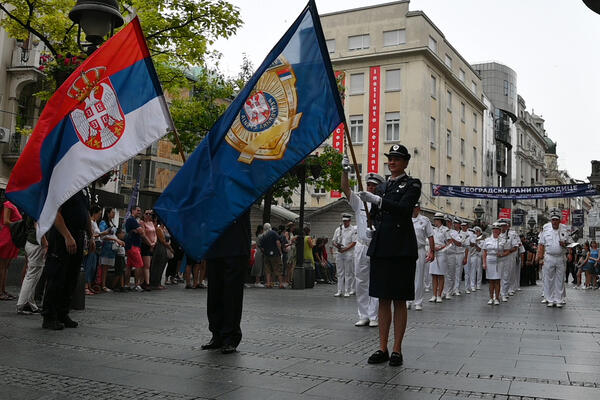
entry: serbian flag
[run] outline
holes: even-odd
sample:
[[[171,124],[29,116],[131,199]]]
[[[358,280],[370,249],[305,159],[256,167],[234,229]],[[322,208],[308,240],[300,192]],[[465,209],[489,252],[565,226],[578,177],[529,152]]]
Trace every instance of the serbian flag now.
[[[134,156],[173,129],[172,120],[137,17],[84,61],[70,77],[64,82],[47,103],[22,154],[13,169],[6,191],[6,197],[39,223],[38,238],[48,231],[53,224],[59,207],[74,194],[118,165]]]
[[[189,255],[196,259],[202,259],[213,244],[234,220],[246,212],[256,200],[286,173],[325,141],[344,120],[344,114],[315,3],[311,0],[299,16],[271,51],[252,77],[170,183],[156,203],[154,208]]]

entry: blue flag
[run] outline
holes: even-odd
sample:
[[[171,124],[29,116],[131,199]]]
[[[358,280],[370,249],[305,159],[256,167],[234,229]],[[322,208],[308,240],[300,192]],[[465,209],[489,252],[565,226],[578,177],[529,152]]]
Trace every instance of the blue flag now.
[[[253,203],[287,172],[319,146],[345,119],[315,4],[312,0],[271,51],[247,84],[196,149],[157,201],[154,208],[187,253],[197,259],[202,259],[211,246],[232,222],[250,208]]]

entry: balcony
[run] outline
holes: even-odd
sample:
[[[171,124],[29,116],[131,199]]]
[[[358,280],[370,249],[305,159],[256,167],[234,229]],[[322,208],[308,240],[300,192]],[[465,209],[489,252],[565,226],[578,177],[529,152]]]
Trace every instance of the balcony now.
[[[2,158],[3,162],[11,167],[15,165],[23,150],[27,141],[27,137],[21,135],[15,132],[12,132],[10,137],[6,151],[2,154]]]
[[[25,49],[18,45],[13,50],[11,66],[10,69],[23,70],[34,69],[39,71],[41,51],[38,45],[32,49]]]

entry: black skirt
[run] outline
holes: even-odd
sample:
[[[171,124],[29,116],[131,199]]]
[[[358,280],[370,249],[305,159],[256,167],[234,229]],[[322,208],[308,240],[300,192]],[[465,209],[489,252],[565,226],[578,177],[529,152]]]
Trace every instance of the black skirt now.
[[[402,300],[409,301],[414,300],[415,291],[414,282],[416,266],[416,258],[410,257],[378,258],[372,257],[370,260],[370,276],[369,295],[376,298],[394,300]]]

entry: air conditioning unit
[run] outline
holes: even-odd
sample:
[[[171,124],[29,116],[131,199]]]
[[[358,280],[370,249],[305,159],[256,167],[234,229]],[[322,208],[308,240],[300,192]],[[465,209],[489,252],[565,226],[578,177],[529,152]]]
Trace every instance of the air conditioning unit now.
[[[3,143],[8,143],[10,139],[10,128],[0,127],[0,142]]]

